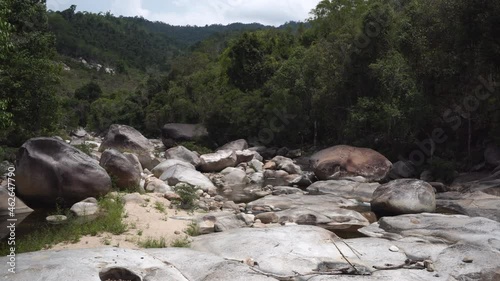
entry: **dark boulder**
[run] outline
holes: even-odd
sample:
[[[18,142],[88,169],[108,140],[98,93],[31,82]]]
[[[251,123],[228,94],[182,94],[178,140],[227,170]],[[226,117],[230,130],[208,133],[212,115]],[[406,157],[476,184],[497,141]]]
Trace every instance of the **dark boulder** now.
[[[99,197],[108,193],[111,188],[111,179],[105,170],[99,166],[98,162],[79,150],[63,142],[53,138],[34,138],[26,142],[18,151],[16,165],[16,194],[30,206],[53,206],[57,203],[72,204],[83,200],[90,197]]]

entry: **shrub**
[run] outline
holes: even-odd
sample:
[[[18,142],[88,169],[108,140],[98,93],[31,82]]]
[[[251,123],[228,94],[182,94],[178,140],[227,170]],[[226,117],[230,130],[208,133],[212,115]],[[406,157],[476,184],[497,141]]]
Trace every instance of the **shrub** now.
[[[146,238],[148,239],[139,242],[139,246],[143,248],[165,248],[166,246],[166,242],[164,237],[158,238],[160,239],[155,239],[151,237]]]
[[[177,184],[174,188],[174,192],[178,194],[180,197],[180,201],[179,199],[176,203],[174,200],[174,204],[177,204],[180,208],[185,209],[191,210],[195,209],[195,201],[199,198],[197,197],[196,192],[199,188],[196,187],[188,184],[180,183],[182,184]]]
[[[184,238],[179,238],[173,241],[170,246],[172,247],[183,248],[188,248],[192,245],[191,244],[188,237],[182,237]]]

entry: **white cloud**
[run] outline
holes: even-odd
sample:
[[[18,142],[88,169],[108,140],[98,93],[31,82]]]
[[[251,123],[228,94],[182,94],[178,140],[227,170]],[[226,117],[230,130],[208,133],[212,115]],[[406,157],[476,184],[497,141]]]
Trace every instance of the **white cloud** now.
[[[309,15],[310,10],[316,6],[319,0],[214,0],[203,1],[195,0],[183,0],[157,1],[154,9],[145,9],[143,0],[113,0],[111,12],[116,15],[133,16],[142,16],[150,20],[161,21],[171,24],[178,25],[197,25],[202,26],[206,24],[217,24],[215,23],[227,24],[235,22],[242,22],[246,23],[255,22],[272,25],[279,25],[291,20],[305,20]]]
[[[161,21],[176,25],[195,25],[202,26],[206,24],[227,24],[235,22],[242,22],[247,23],[256,22],[271,25],[279,25],[291,20],[304,20],[308,18],[310,10],[314,8],[321,0],[48,0],[47,3],[48,8],[54,10],[61,10],[66,9],[72,4],[76,4],[79,11],[87,11],[97,13],[111,11],[114,15],[133,16],[141,16],[150,20],[157,21]]]
[[[141,16],[145,18],[149,18],[152,14],[152,12],[148,10],[143,8],[143,5],[142,0],[114,0],[112,1],[111,12],[114,14],[126,16]]]

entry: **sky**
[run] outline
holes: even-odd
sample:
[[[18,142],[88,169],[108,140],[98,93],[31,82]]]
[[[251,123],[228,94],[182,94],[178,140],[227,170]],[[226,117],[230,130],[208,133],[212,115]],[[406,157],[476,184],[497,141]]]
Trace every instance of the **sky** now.
[[[203,26],[207,24],[227,24],[236,22],[249,23],[257,22],[262,24],[278,26],[288,21],[303,21],[309,17],[309,13],[321,0],[47,0],[47,8],[53,10],[65,10],[73,4],[77,6],[77,11],[86,11],[96,13],[109,11],[116,16],[141,16],[152,21],[160,21],[174,25],[192,25]]]

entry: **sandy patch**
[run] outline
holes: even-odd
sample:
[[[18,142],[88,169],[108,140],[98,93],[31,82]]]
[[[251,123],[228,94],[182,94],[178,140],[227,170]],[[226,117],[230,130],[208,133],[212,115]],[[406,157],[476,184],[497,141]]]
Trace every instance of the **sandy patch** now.
[[[174,240],[187,236],[184,231],[198,213],[189,213],[183,210],[178,210],[170,207],[170,202],[159,194],[146,194],[142,195],[146,202],[144,204],[130,203],[125,204],[125,215],[124,222],[128,224],[128,230],[124,233],[120,235],[113,235],[109,233],[102,233],[96,236],[85,236],[81,238],[79,242],[74,244],[62,243],[58,244],[51,248],[55,250],[70,249],[86,249],[91,248],[114,247],[133,249],[140,249],[139,242],[150,238],[158,240],[163,237],[167,246]],[[155,208],[157,201],[164,206],[166,210],[162,211]]]

